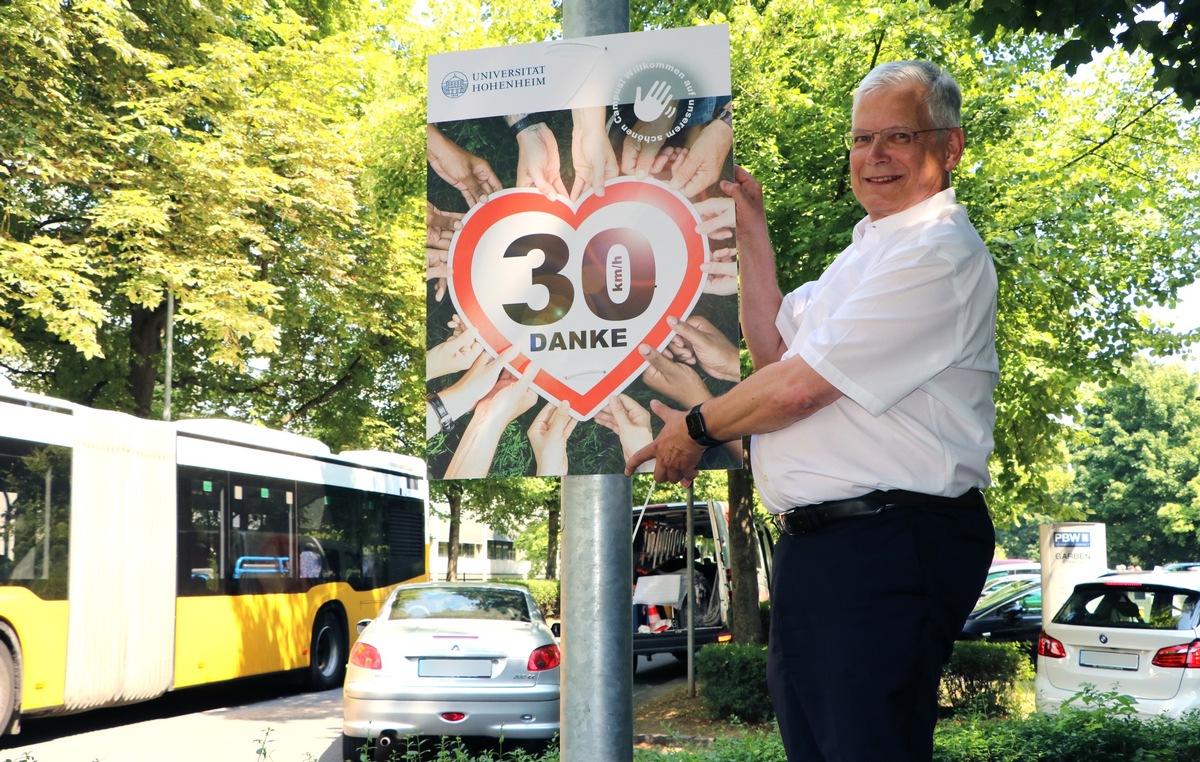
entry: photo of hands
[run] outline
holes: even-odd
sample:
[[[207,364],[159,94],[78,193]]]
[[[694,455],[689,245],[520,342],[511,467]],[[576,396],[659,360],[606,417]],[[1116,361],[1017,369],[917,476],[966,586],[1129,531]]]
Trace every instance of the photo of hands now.
[[[719,181],[733,178],[733,105],[729,96],[670,100],[669,88],[653,85],[638,89],[632,104],[444,122],[427,126],[427,460],[431,479],[621,473],[626,457],[651,441],[662,422],[653,411],[659,404],[684,411],[722,393],[741,378],[736,239],[732,201],[719,190]],[[689,312],[663,315],[670,337],[658,347],[634,338],[628,352],[641,361],[630,381],[584,418],[567,400],[551,399],[534,382],[539,367],[529,348],[497,341],[494,333],[472,324],[451,298],[451,251],[465,219],[505,189],[523,188],[572,207],[629,179],[661,185],[686,200],[696,221],[695,233],[707,241],[700,292]],[[707,451],[700,468],[733,469],[742,466],[742,442],[734,441]]]

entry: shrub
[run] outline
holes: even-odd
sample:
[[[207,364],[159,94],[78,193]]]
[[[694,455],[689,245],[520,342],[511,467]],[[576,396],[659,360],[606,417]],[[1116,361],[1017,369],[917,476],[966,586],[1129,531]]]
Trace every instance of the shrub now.
[[[697,681],[701,683],[701,696],[706,709],[713,719],[734,719],[748,723],[760,723],[768,721],[774,716],[766,684],[767,647],[749,643],[707,644],[698,653],[695,664]]]
[[[958,641],[955,645],[950,661],[944,671],[940,689],[940,702],[954,716],[1004,717],[1013,715],[1018,707],[1017,686],[1033,678],[1033,671],[1025,646],[1019,643],[994,643],[979,641]]]
[[[534,599],[542,610],[544,617],[557,617],[559,613],[559,604],[560,584],[559,580],[513,579],[511,580],[504,580],[506,584],[512,584],[528,587]]]
[[[1180,762],[1200,759],[1200,716],[1192,714],[1182,719],[1140,719],[1132,715],[1133,699],[1113,692],[1101,693],[1087,687],[1056,715],[1034,713],[1027,717],[987,721],[975,718],[962,722],[939,722],[935,739],[934,762],[1103,762],[1119,760],[1133,762]]]

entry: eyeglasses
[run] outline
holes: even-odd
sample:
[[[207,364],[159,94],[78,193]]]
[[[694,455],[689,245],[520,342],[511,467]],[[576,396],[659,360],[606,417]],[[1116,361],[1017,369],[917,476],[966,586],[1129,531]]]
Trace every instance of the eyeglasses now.
[[[943,127],[918,130],[913,130],[903,127],[893,127],[877,131],[854,130],[846,134],[845,141],[847,148],[853,151],[868,149],[874,144],[876,135],[880,136],[883,147],[891,149],[905,147],[913,143],[916,135],[927,132],[957,129],[953,127]]]

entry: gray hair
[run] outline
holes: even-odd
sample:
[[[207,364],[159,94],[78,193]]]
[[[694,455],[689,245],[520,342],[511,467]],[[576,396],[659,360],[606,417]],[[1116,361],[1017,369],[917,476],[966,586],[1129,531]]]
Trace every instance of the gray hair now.
[[[863,78],[854,94],[852,107],[856,111],[862,97],[879,87],[895,85],[918,85],[924,88],[926,93],[922,101],[926,106],[931,120],[939,127],[960,127],[961,92],[955,80],[944,70],[932,63],[920,60],[884,62],[877,66]]]

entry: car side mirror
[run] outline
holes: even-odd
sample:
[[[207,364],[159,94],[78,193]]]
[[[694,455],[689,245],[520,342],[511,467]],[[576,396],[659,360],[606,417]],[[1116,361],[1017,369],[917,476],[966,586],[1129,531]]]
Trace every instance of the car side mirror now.
[[[553,635],[557,638],[561,638],[561,622],[554,622],[550,628]]]
[[[1018,603],[1012,603],[1005,607],[999,612],[1005,620],[1012,620],[1017,618],[1024,612],[1024,608]]]
[[[356,627],[357,633],[361,635],[366,628],[371,622],[371,619],[363,619],[358,621]]]

